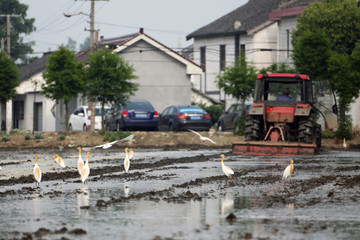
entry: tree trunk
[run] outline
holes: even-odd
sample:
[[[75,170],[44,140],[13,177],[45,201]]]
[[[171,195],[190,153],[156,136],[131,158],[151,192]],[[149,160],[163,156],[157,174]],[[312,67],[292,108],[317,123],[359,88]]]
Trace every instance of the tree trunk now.
[[[68,136],[68,128],[69,116],[68,101],[66,100],[64,101],[65,109],[65,136]]]

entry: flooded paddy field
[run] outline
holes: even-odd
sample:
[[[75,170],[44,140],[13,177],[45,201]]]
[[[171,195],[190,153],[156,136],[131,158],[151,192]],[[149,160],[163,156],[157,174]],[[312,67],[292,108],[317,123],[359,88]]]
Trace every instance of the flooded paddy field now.
[[[360,152],[344,151],[324,151],[314,156],[294,156],[294,172],[290,181],[281,181],[283,171],[290,161],[291,157],[279,157],[232,155],[230,149],[174,149],[140,149],[135,150],[128,175],[124,170],[123,161],[125,154],[121,149],[112,149],[91,151],[89,160],[90,170],[89,183],[83,184],[80,180],[76,167],[79,152],[75,149],[60,152],[40,150],[0,151],[0,216],[0,239],[357,239],[360,235],[360,204],[358,203],[360,194]],[[35,154],[39,154],[39,165],[43,174],[40,186],[36,187],[32,173],[35,159]],[[233,169],[235,173],[232,179],[228,179],[221,171],[221,153],[225,154],[225,164]],[[56,152],[64,158],[67,167],[63,170],[51,159]],[[83,150],[83,159],[87,156]]]

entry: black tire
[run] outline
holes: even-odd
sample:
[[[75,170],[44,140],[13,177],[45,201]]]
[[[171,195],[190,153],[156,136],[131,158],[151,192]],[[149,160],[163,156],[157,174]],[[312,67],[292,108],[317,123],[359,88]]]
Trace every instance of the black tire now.
[[[221,120],[221,122],[219,122],[217,128],[219,129],[216,129],[220,132],[223,132],[224,130],[224,124]]]
[[[245,141],[247,141],[260,140],[262,136],[261,131],[261,121],[259,118],[248,115],[246,118],[245,127],[245,131],[244,135],[245,137]]]
[[[68,128],[69,132],[73,132],[73,129],[71,124],[69,124]]]
[[[83,131],[86,132],[87,131],[87,127],[85,123],[83,126]]]
[[[321,131],[322,133],[321,126],[320,124],[316,124],[316,146],[319,150],[321,147],[322,138]]]
[[[173,132],[177,131],[176,130],[176,128],[175,128],[173,123],[170,123],[168,129],[168,131]]]
[[[311,115],[307,118],[303,119],[299,121],[298,130],[298,139],[300,142],[309,143],[309,144],[313,143],[314,136],[315,130],[315,124],[316,126],[315,119],[315,115],[313,114],[309,114]]]

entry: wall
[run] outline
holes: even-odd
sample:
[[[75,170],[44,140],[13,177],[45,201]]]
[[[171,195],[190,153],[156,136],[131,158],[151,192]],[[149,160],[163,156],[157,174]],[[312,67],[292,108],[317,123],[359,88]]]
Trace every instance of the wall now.
[[[186,66],[163,52],[144,41],[140,39],[140,41],[132,45],[119,53],[119,55],[135,68],[135,73],[138,77],[138,79],[132,80],[136,83],[140,84],[138,91],[135,94],[135,96],[131,96],[132,99],[144,99],[150,101],[154,107],[156,111],[160,112],[170,105],[189,105],[191,102],[191,89],[190,76],[186,74]]]

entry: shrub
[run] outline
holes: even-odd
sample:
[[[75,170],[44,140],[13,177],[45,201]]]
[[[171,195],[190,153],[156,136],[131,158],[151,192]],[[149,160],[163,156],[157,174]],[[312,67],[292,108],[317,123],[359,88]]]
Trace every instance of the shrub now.
[[[64,135],[60,135],[59,134],[58,139],[63,141],[64,139],[65,141],[65,136]]]
[[[238,118],[236,128],[234,131],[235,134],[238,135],[243,136],[245,132],[245,122],[246,116],[242,115]]]
[[[30,140],[31,139],[30,135],[25,135],[24,138],[26,140]]]
[[[34,139],[37,140],[43,139],[43,137],[41,133],[37,133],[34,135]]]
[[[103,141],[107,141],[111,142],[113,141],[122,139],[132,134],[130,132],[126,132],[120,131],[118,132],[106,132],[103,138]]]
[[[3,135],[1,141],[6,142],[8,142],[10,139],[8,135]]]
[[[218,105],[205,106],[205,104],[201,104],[196,104],[199,106],[205,110],[205,111],[211,115],[212,123],[212,124],[216,124],[217,123],[219,118],[222,114],[223,113],[222,106]]]
[[[343,127],[339,127],[337,131],[336,132],[336,137],[340,139],[344,139],[343,138],[347,139],[351,139],[352,137],[352,121],[351,116],[347,115],[345,119],[345,125]]]
[[[322,134],[322,138],[327,139],[331,139],[335,138],[335,134],[336,136],[335,132],[330,131],[328,130],[324,130],[323,132],[322,130],[321,136]]]

